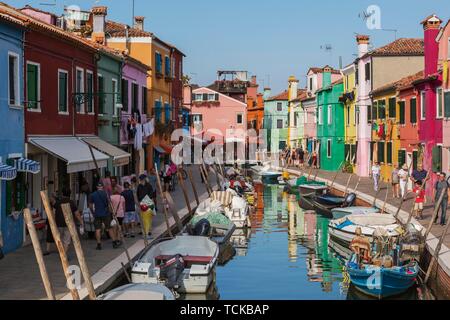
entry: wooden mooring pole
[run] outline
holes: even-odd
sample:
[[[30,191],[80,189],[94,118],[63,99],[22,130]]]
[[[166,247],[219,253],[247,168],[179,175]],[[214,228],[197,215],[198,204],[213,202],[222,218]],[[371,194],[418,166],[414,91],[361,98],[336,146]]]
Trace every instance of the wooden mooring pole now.
[[[32,218],[31,212],[28,208],[24,208],[24,219],[29,232],[39,269],[43,283],[47,296],[49,300],[55,300],[54,292],[50,281],[45,263],[41,246]]]
[[[173,235],[170,226],[168,216],[168,207],[167,209],[168,203],[167,199],[165,196],[164,192],[162,188],[160,177],[158,169],[156,162],[154,165],[156,169],[157,182],[157,186],[162,200],[163,202],[163,209],[165,221],[169,235],[172,239],[173,237]]]
[[[195,183],[193,179],[193,176],[191,168],[190,167],[187,171],[188,176],[192,187],[197,205],[197,207],[200,203],[198,194]]]
[[[435,263],[437,262],[439,258],[439,254],[441,250],[442,245],[447,234],[450,224],[450,223],[447,223],[442,235],[441,236],[437,245],[435,249],[434,255],[432,256],[429,267],[428,267],[424,282],[425,284],[427,283],[430,276]]]
[[[441,192],[440,196],[437,203],[436,203],[431,220],[430,221],[424,236],[425,240],[425,242],[428,236],[431,231],[434,221],[436,218],[438,214],[440,207],[441,204],[445,196],[445,190],[444,188]]]

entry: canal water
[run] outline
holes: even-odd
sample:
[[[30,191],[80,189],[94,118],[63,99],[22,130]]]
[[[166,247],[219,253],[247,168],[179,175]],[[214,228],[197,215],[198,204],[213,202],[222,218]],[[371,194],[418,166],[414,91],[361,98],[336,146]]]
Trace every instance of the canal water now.
[[[328,232],[328,219],[319,215],[302,209],[298,197],[284,193],[281,185],[265,186],[259,197],[255,212],[252,215],[252,228],[247,230],[237,230],[232,239],[234,255],[224,265],[216,267],[216,280],[207,295],[195,295],[182,297],[186,299],[231,299],[242,300],[246,299],[307,300],[321,300],[372,299],[356,291],[350,284],[344,268],[344,263],[341,259],[330,247]],[[395,299],[422,299],[424,295],[421,288],[415,287]]]

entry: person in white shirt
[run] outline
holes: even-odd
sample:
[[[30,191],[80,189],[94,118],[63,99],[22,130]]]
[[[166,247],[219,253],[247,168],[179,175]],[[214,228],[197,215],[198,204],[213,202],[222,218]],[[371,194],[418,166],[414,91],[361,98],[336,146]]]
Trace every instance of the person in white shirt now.
[[[372,170],[372,176],[374,183],[374,190],[377,192],[379,189],[379,182],[381,170],[381,168],[379,164],[379,162],[375,162],[372,167],[371,172]]]
[[[398,173],[400,185],[401,194],[402,198],[404,198],[406,191],[408,179],[408,167],[405,163],[402,167],[402,168]]]

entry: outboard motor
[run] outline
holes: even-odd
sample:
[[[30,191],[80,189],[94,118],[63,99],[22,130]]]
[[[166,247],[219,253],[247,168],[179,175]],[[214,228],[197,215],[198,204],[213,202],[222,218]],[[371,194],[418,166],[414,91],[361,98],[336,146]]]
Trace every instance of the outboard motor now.
[[[193,235],[200,236],[205,236],[205,237],[209,235],[211,228],[210,222],[206,219],[200,219],[202,220],[198,221],[194,227],[193,231]]]
[[[165,280],[165,286],[172,290],[177,290],[179,287],[179,280],[185,268],[185,263],[183,258],[179,253],[168,260],[162,265],[160,267],[160,279]]]
[[[342,207],[348,207],[353,206],[357,198],[355,193],[352,193],[348,194],[343,203]]]

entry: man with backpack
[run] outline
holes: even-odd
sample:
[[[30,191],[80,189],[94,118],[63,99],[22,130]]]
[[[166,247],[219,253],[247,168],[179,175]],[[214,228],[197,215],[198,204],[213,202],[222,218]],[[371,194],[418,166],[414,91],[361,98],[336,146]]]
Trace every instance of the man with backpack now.
[[[436,217],[434,221],[435,224],[437,224],[439,215],[439,211],[441,214],[440,221],[440,225],[443,226],[446,224],[446,213],[450,196],[450,190],[449,186],[448,181],[444,180],[446,179],[446,175],[444,172],[440,172],[442,173],[439,173],[439,179],[436,183],[434,187],[434,191],[435,205],[437,206],[439,205],[438,211],[438,215]],[[440,204],[438,202],[443,192],[444,195],[442,201]]]

